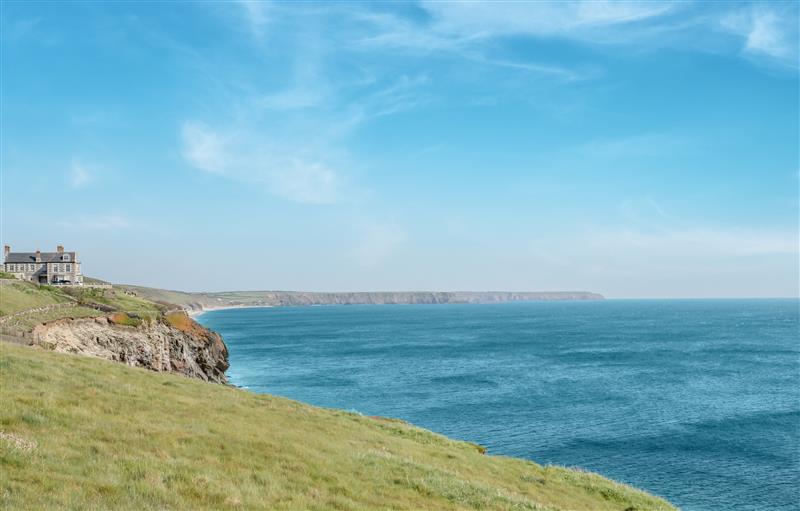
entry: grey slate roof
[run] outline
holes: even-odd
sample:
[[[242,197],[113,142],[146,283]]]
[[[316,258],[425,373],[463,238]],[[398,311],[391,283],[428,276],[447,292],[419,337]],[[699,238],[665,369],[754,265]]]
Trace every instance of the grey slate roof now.
[[[7,263],[36,263],[36,252],[10,252],[4,261]],[[75,252],[63,252],[70,256],[70,261],[62,261],[59,253],[55,252],[41,252],[41,263],[54,262],[75,262]]]

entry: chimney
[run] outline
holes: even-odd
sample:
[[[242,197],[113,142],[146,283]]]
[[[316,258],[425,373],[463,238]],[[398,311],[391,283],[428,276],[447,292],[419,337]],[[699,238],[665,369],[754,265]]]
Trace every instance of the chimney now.
[[[40,263],[41,261],[41,253],[38,249],[35,254],[35,262]]]
[[[9,245],[5,245],[4,248],[4,260],[8,258],[11,248]]]
[[[59,255],[63,254],[64,250],[64,249],[63,245],[58,245],[57,248],[57,252]]]

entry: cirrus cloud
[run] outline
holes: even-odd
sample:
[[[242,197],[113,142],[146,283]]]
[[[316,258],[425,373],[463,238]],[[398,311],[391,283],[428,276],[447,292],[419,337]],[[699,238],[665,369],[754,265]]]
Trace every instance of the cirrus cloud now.
[[[183,156],[194,167],[207,172],[246,182],[262,184],[272,193],[285,199],[301,203],[324,204],[336,202],[340,196],[341,179],[338,174],[329,164],[311,155],[306,155],[302,149],[295,147],[277,147],[242,130],[218,130],[198,121],[187,121],[182,125]]]

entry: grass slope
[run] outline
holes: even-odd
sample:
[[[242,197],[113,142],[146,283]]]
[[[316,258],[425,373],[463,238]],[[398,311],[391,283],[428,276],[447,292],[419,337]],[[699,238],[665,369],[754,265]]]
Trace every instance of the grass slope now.
[[[23,331],[28,331],[38,324],[63,318],[74,318],[99,316],[113,310],[122,313],[119,317],[125,316],[124,324],[133,324],[140,318],[155,318],[160,316],[169,305],[156,303],[128,293],[123,289],[101,289],[86,287],[62,287],[44,286],[21,280],[1,280],[0,285],[0,317],[57,304],[71,304],[76,306],[67,308],[60,308],[27,314],[13,318],[6,326]],[[106,307],[103,312],[97,310],[97,306]],[[130,315],[136,316],[131,320]]]
[[[341,411],[322,409],[280,398],[166,374],[151,372],[105,361],[0,343],[0,506],[4,509],[405,509],[674,510],[664,501],[592,474],[555,467],[543,467],[527,461],[481,454],[475,445],[451,440],[398,421],[365,417]]]
[[[165,307],[165,305],[160,305],[146,299],[127,293],[123,290],[119,289],[103,289],[74,287],[76,288],[64,288],[64,292],[83,302],[105,305],[124,312],[147,315],[158,315]]]
[[[214,300],[201,293],[190,293],[179,291],[167,290],[130,285],[118,285],[117,287],[129,290],[146,299],[153,301],[170,303],[182,306],[186,306],[195,303],[200,303],[205,307],[213,304]]]
[[[48,286],[41,286],[28,282],[17,280],[4,280],[0,286],[0,315],[7,315],[23,311],[29,309],[66,302],[74,301],[57,288]]]

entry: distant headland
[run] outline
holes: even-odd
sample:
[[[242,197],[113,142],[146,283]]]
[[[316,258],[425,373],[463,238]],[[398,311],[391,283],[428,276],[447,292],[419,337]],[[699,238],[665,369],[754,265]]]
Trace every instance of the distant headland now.
[[[597,293],[582,291],[510,292],[495,291],[481,292],[462,291],[450,292],[433,292],[423,291],[401,292],[314,292],[292,291],[252,291],[206,292],[191,293],[128,285],[123,287],[149,300],[166,302],[179,305],[190,311],[229,307],[258,306],[296,306],[329,305],[386,304],[403,304],[492,303],[532,301],[583,300],[603,300],[604,296]]]

